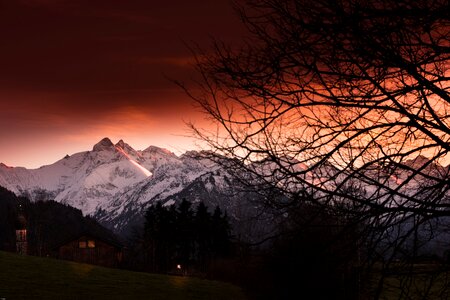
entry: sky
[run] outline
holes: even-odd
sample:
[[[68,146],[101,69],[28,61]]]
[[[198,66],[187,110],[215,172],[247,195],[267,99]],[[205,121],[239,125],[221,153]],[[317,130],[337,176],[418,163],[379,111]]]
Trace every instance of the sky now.
[[[180,154],[187,150],[195,149],[196,143],[190,135],[184,122],[193,122],[201,126],[208,126],[203,115],[197,110],[191,100],[168,77],[187,82],[196,76],[192,69],[193,56],[187,45],[198,45],[206,50],[211,44],[211,36],[232,44],[239,43],[244,33],[243,27],[228,0],[167,0],[163,1],[145,0],[10,0],[0,0],[0,161],[9,166],[19,166],[34,168],[54,162],[68,154],[89,150],[104,137],[109,137],[114,143],[121,139],[140,151],[151,145],[163,147]]]

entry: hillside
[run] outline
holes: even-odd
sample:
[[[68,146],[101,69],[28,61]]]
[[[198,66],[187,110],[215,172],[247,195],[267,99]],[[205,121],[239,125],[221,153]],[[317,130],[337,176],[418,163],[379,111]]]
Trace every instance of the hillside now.
[[[0,186],[0,250],[15,251],[15,245],[16,241],[15,230],[17,225],[19,210],[26,219],[28,247],[28,254],[42,256],[52,256],[59,245],[70,240],[77,238],[81,235],[87,233],[94,235],[110,242],[117,243],[118,241],[116,236],[93,219],[82,215],[81,211],[75,208],[53,201],[45,201],[30,202],[27,198],[19,197]]]
[[[237,300],[246,298],[238,287],[225,283],[185,277],[157,275],[104,268],[96,266],[28,256],[20,256],[0,251],[0,298],[13,299],[138,299],[166,300],[175,299],[194,299],[198,300],[207,299],[233,299]]]

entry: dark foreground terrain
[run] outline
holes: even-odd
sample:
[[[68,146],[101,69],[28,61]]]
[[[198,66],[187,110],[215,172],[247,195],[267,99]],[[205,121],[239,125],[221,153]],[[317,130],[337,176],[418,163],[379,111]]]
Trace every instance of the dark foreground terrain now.
[[[225,283],[178,276],[159,275],[104,268],[91,265],[70,262],[29,256],[21,256],[0,251],[0,298],[13,299],[148,299],[156,300],[161,299],[194,299],[198,300],[207,299],[245,299],[243,293],[238,287]]]

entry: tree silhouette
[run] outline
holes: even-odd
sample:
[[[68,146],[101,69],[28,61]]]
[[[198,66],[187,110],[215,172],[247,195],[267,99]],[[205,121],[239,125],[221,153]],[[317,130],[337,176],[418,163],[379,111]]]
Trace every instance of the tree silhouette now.
[[[193,257],[194,240],[193,239],[194,234],[193,229],[193,219],[194,213],[191,207],[191,203],[184,198],[177,208],[176,226],[177,228],[177,258],[183,266],[188,267],[190,264]]]
[[[211,261],[229,254],[230,244],[230,236],[229,232],[230,228],[228,217],[222,214],[219,208],[216,208],[214,215],[212,216],[203,202],[199,203],[194,211],[190,202],[184,199],[178,205],[174,205],[167,207],[162,206],[160,202],[148,208],[145,215],[144,233],[144,241],[146,252],[148,256],[148,266],[150,271],[159,272],[167,272],[174,271],[177,265],[181,266],[182,272],[194,272],[207,273]]]
[[[418,255],[421,245],[432,239],[450,214],[448,167],[441,167],[448,163],[450,144],[450,115],[449,72],[450,26],[447,0],[382,0],[368,1],[251,0],[236,6],[250,34],[239,49],[215,41],[213,51],[197,57],[197,69],[202,78],[193,89],[180,84],[218,126],[217,130],[210,131],[191,126],[197,136],[208,143],[214,154],[226,155],[233,160],[216,160],[235,170],[238,178],[266,196],[267,204],[282,212],[302,201],[345,216],[349,223],[359,223],[362,242],[367,246],[367,258],[381,257],[389,262],[401,256]],[[270,197],[274,189],[280,191],[286,197]]]
[[[197,249],[196,253],[198,257],[199,262],[199,266],[201,270],[206,271],[207,266],[211,258],[212,234],[211,226],[212,224],[211,220],[211,216],[203,202],[200,202],[197,207],[195,214],[194,221],[193,219],[194,225],[195,239],[197,243],[196,247]]]
[[[231,229],[229,223],[227,213],[223,214],[219,206],[216,206],[211,219],[211,251],[213,255],[220,256],[225,256],[230,253],[230,233]]]
[[[177,236],[177,229],[175,221],[176,215],[174,210],[163,207],[159,201],[157,204],[148,208],[145,215],[144,236],[148,257],[150,270],[157,272],[164,272],[170,269],[174,259]]]

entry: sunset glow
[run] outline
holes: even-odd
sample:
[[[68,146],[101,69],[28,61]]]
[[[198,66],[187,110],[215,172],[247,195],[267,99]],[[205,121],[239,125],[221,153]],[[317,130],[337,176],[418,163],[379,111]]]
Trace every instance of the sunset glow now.
[[[210,35],[228,41],[239,41],[242,28],[227,0],[210,3],[199,1],[190,2],[176,1],[155,5],[146,1],[129,1],[125,7],[119,3],[80,1],[34,1],[14,1],[2,5],[0,20],[3,36],[0,58],[2,69],[0,76],[0,161],[7,165],[33,168],[52,163],[68,154],[89,150],[104,136],[116,141],[122,139],[137,149],[144,149],[151,145],[162,147],[179,154],[196,148],[195,141],[188,136],[186,122],[204,123],[203,118],[194,107],[191,100],[169,78],[186,81],[193,77],[192,64],[194,60],[191,52],[186,45],[193,41],[204,48],[210,44]]]

